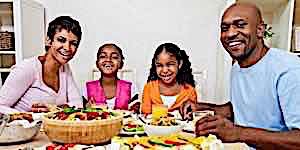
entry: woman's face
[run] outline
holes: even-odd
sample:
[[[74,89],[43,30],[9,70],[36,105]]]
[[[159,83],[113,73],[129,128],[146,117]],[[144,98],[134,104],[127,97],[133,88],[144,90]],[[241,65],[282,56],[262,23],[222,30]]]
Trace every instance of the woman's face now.
[[[156,68],[156,72],[158,76],[162,82],[163,83],[168,85],[176,83],[176,76],[180,67],[180,65],[178,62],[178,61],[174,55],[172,55],[164,50],[157,56],[157,58],[155,64]]]
[[[101,52],[99,56],[98,57],[97,62],[97,66],[99,70],[100,70],[102,75],[115,76],[117,75],[118,69],[122,68],[121,67],[121,56],[118,50],[113,47],[104,47]]]
[[[47,53],[53,57],[58,63],[62,65],[67,63],[67,62],[73,58],[77,50],[79,44],[78,37],[71,32],[72,31],[68,32],[67,30],[63,29],[61,31],[57,31],[52,41],[49,38],[47,43],[49,47],[49,48]]]

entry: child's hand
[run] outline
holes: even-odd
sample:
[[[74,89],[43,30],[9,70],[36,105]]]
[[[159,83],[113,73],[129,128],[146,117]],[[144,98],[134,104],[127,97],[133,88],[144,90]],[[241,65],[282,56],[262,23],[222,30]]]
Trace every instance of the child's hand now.
[[[96,101],[94,97],[91,97],[88,101],[87,106],[91,107],[92,106],[96,104]]]
[[[138,113],[139,115],[140,111],[140,104],[142,103],[138,102],[136,102],[129,107],[129,111],[133,111],[134,113]]]
[[[194,103],[190,101],[187,101],[181,105],[179,109],[179,111],[181,115],[183,120],[192,120],[193,118],[193,111],[194,111],[196,106],[195,105]]]

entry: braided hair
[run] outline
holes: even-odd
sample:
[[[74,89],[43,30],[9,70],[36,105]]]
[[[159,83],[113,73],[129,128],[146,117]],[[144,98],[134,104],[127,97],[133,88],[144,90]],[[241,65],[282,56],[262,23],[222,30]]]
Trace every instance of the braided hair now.
[[[155,80],[158,80],[159,78],[156,71],[156,67],[155,63],[158,56],[160,54],[165,50],[168,53],[170,53],[174,55],[175,56],[178,63],[179,65],[181,60],[182,62],[182,66],[180,67],[176,76],[176,81],[180,84],[189,84],[194,87],[195,87],[195,83],[194,78],[192,72],[191,64],[189,60],[189,57],[184,50],[180,50],[180,48],[176,45],[172,43],[165,43],[158,46],[158,48],[156,50],[152,59],[152,62],[149,75],[147,81],[148,82]]]

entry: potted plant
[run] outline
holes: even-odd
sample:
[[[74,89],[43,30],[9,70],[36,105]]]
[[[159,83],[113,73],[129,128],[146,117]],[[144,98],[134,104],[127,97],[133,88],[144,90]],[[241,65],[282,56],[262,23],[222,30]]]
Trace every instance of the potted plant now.
[[[272,38],[275,33],[273,32],[272,31],[272,27],[270,25],[266,24],[265,25],[264,40],[264,44],[265,42],[266,46],[271,47],[272,45]]]

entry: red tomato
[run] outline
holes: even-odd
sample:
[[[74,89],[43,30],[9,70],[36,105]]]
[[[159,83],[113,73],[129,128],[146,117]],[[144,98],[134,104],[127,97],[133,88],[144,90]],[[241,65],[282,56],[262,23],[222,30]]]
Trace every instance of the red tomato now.
[[[97,112],[87,112],[87,120],[92,120],[98,117],[99,115],[99,113]]]
[[[62,146],[58,149],[61,150],[68,150],[68,147]]]
[[[127,124],[128,128],[137,128],[137,125],[135,124],[129,124],[131,123]]]
[[[101,119],[107,119],[109,115],[109,112],[103,112],[101,115]]]
[[[77,144],[67,143],[69,144],[65,144],[64,147],[73,147]]]
[[[55,150],[55,146],[54,145],[50,145],[46,147],[46,150]]]
[[[164,143],[178,146],[179,145],[183,145],[187,143],[183,143],[178,141],[169,140],[165,140]]]

